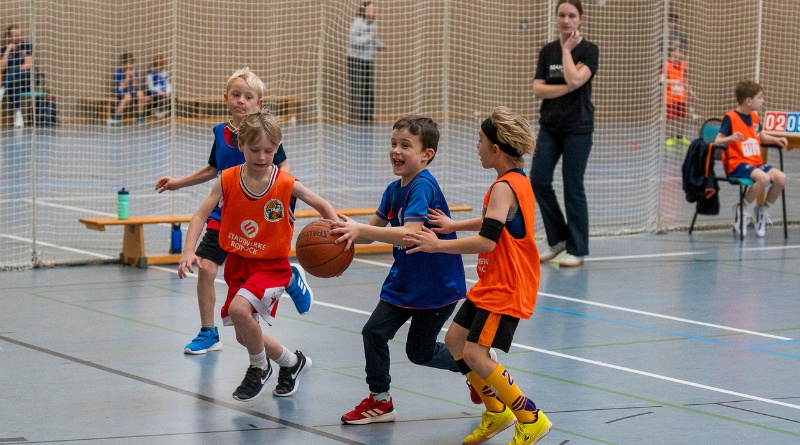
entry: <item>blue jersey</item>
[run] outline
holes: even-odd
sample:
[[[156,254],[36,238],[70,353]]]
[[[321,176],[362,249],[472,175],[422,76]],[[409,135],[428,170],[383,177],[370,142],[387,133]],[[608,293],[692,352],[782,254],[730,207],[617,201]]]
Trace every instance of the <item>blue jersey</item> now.
[[[403,307],[425,309],[441,307],[465,298],[466,290],[464,268],[461,255],[440,253],[429,253],[421,252],[410,255],[406,254],[406,247],[394,245],[393,250],[394,262],[381,290],[381,299],[391,304]],[[427,170],[423,170],[407,186],[400,186],[400,179],[390,184],[385,191],[375,215],[389,222],[391,226],[402,226],[406,222],[423,222],[429,227],[427,216],[428,208],[441,210],[450,217],[449,207],[436,180]],[[437,235],[440,239],[456,239],[456,233]]]
[[[120,84],[125,77],[125,68],[119,68],[115,75],[115,92],[118,100],[121,100],[125,94],[129,94],[133,97],[135,97],[139,80],[139,76],[138,71],[135,70],[132,82],[125,87],[121,87]]]
[[[170,93],[171,91],[168,75],[166,71],[162,71],[160,72],[153,69],[150,69],[147,74],[147,87],[146,94],[149,96],[155,96],[161,93]]]
[[[209,160],[209,165],[217,169],[217,177],[221,175],[222,171],[228,168],[243,164],[245,161],[243,153],[238,149],[238,139],[236,133],[228,129],[226,132],[227,123],[221,123],[214,126],[213,130],[214,138],[214,142]],[[282,144],[280,144],[274,158],[273,163],[278,165],[286,160],[286,156]],[[221,208],[217,205],[208,217],[221,222]]]

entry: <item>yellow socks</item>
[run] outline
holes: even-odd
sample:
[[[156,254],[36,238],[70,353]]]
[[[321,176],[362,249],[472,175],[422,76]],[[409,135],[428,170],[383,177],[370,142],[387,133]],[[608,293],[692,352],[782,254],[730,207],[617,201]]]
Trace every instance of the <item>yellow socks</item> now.
[[[498,365],[484,382],[489,386],[489,390],[494,389],[498,399],[512,410],[519,421],[526,423],[534,422],[536,418],[535,410],[537,409],[534,403],[523,394],[518,387],[510,374],[502,365]],[[475,388],[482,388],[472,381],[472,371],[468,377]],[[479,390],[482,399],[485,402],[483,391]],[[477,375],[476,378],[480,379]]]

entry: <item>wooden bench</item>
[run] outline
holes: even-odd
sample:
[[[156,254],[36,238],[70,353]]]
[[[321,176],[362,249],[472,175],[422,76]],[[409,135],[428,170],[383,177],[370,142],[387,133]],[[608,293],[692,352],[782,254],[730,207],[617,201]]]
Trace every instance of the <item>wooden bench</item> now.
[[[181,96],[177,97],[178,116],[199,119],[211,117],[219,118],[229,116],[229,111],[223,100],[223,95],[217,95],[215,96]],[[294,121],[299,114],[302,106],[312,101],[313,97],[309,96],[295,95],[269,95],[263,97],[263,102],[265,106],[269,106],[275,115],[280,117],[284,120]]]
[[[78,219],[90,230],[106,231],[106,226],[124,226],[123,243],[120,258],[122,263],[144,268],[149,265],[178,263],[182,254],[147,255],[145,250],[144,233],[144,226],[150,224],[162,224],[187,223],[192,219],[192,214],[174,214],[172,215],[158,215],[132,216],[128,219],[122,220],[115,217],[86,217]],[[382,253],[391,252],[393,246],[383,243],[374,243],[366,245],[356,245],[355,253]],[[376,208],[365,207],[361,208],[346,208],[336,209],[339,213],[349,216],[367,216],[375,213]],[[295,211],[296,219],[319,218],[320,214],[315,209],[299,209]],[[451,212],[472,211],[471,206],[454,205],[450,207]],[[293,248],[290,256],[294,256]]]
[[[117,101],[115,96],[110,95],[108,96],[78,97],[78,114],[83,118],[91,122],[98,122],[104,124],[106,124],[112,113],[112,109],[116,107]]]

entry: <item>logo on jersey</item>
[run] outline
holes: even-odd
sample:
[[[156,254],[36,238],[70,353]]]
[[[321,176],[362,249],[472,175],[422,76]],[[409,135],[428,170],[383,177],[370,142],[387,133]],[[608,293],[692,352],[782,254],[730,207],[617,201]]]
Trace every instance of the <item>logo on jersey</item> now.
[[[276,222],[280,220],[284,217],[285,211],[284,205],[279,199],[273,198],[268,201],[264,207],[264,216],[266,220],[272,222]]]
[[[259,230],[258,224],[252,220],[246,220],[242,222],[240,227],[243,234],[249,238],[254,238],[257,234]]]

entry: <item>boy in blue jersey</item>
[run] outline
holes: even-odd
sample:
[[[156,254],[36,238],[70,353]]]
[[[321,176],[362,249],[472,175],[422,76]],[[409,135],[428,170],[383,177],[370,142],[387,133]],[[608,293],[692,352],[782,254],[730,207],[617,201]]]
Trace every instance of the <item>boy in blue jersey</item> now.
[[[361,424],[395,421],[396,414],[390,394],[390,354],[388,343],[406,321],[411,320],[406,346],[406,354],[412,363],[456,372],[460,369],[443,343],[437,341],[438,334],[454,310],[458,301],[464,298],[466,293],[464,266],[460,255],[423,253],[407,255],[403,238],[407,233],[420,231],[428,222],[427,215],[430,209],[440,210],[449,216],[449,207],[436,180],[426,168],[437,152],[439,136],[438,125],[429,118],[409,116],[400,119],[393,126],[390,154],[393,173],[401,178],[391,183],[386,189],[376,213],[367,224],[358,223],[343,215],[339,215],[343,222],[335,222],[333,233],[342,235],[336,242],[346,242],[349,249],[353,243],[367,243],[378,241],[393,244],[394,262],[381,290],[380,300],[362,330],[366,362],[366,379],[371,393],[356,408],[342,416],[342,422],[348,424]],[[456,239],[455,233],[440,236],[444,239]]]
[[[145,124],[144,108],[146,103],[149,99],[141,88],[138,71],[135,68],[134,56],[130,53],[125,53],[120,56],[120,65],[115,74],[115,92],[117,103],[113,114],[109,121],[109,125],[117,125],[121,123],[121,116],[127,105],[135,99],[139,115],[138,122],[141,125]]]
[[[243,119],[248,113],[260,110],[265,89],[263,82],[248,67],[235,72],[228,80],[224,100],[231,113],[230,121],[218,124],[213,128],[214,140],[207,165],[195,172],[180,178],[163,177],[158,180],[155,187],[158,192],[171,191],[206,182],[217,177],[224,170],[244,163],[244,156],[238,147],[237,130]],[[184,349],[185,354],[204,354],[209,351],[219,350],[222,346],[214,320],[214,307],[216,299],[214,284],[218,269],[226,260],[227,252],[220,247],[218,238],[221,225],[221,210],[218,205],[210,215],[206,223],[206,231],[196,251],[196,255],[200,257],[197,287],[198,300],[201,322],[201,331]],[[313,294],[306,283],[304,270],[298,264],[291,264],[292,278],[286,289],[293,301],[299,313],[303,314],[309,310],[313,301]],[[289,165],[281,143],[274,157],[273,163],[288,173]]]

